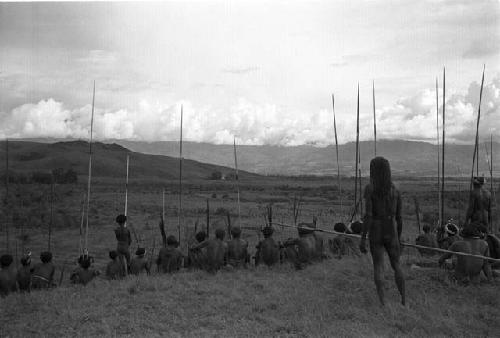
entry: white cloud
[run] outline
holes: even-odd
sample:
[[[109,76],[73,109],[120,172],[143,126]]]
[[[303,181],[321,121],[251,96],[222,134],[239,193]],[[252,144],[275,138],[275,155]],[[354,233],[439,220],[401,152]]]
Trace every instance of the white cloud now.
[[[95,111],[94,138],[99,139],[131,139],[149,141],[179,139],[180,105],[184,107],[184,139],[194,141],[216,143],[231,143],[236,135],[239,144],[272,144],[276,145],[329,144],[334,141],[332,112],[326,109],[298,113],[274,104],[257,104],[245,98],[238,98],[226,109],[210,106],[197,106],[188,101],[180,101],[163,104],[142,100],[136,104],[136,108],[104,109],[97,106]],[[63,103],[50,98],[34,104],[24,104],[7,113],[0,113],[0,137],[58,137],[88,138],[91,106],[87,105],[77,109],[67,109]],[[395,104],[377,109],[378,138],[397,138],[435,141],[436,135],[436,106],[434,89],[425,89],[413,96],[400,98]],[[447,89],[446,121],[447,140],[451,142],[472,142],[474,138],[479,90],[479,84],[475,82],[470,84],[466,93],[458,93]],[[481,132],[482,136],[498,135],[500,131],[500,73],[491,81],[486,83],[483,93]],[[342,114],[337,120],[340,142],[354,141],[355,137],[355,116]],[[372,113],[368,110],[361,113],[360,138],[364,140],[372,139]]]

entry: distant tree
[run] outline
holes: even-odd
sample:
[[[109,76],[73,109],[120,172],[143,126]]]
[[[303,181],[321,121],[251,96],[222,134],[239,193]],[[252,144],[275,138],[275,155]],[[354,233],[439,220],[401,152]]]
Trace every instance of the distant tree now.
[[[51,173],[39,172],[34,172],[31,178],[32,182],[42,184],[51,184],[52,182],[52,175]]]

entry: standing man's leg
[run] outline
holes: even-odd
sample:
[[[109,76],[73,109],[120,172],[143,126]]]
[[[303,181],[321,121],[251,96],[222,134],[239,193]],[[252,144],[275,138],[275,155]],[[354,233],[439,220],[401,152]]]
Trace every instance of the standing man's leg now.
[[[398,289],[401,296],[401,303],[405,306],[405,284],[404,275],[401,268],[399,260],[400,256],[400,248],[399,243],[395,242],[385,246],[389,257],[391,266],[394,272],[395,280]]]
[[[372,257],[374,272],[374,280],[378,296],[382,306],[385,305],[384,296],[383,268],[383,260],[384,248],[382,245],[378,245],[374,243],[370,243],[370,250]]]

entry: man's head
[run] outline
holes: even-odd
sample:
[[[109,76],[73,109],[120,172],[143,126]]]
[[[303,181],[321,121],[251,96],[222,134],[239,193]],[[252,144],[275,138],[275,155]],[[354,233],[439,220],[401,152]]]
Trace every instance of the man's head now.
[[[204,241],[206,237],[206,233],[203,231],[198,232],[195,236],[195,237],[198,243],[200,243]]]
[[[354,234],[361,234],[362,232],[363,227],[363,223],[360,221],[355,221],[350,224],[350,231]]]
[[[111,260],[115,260],[117,258],[118,254],[116,250],[113,250],[109,251],[109,257]]]
[[[347,231],[347,228],[345,224],[341,222],[334,224],[334,230],[335,232],[344,233]]]
[[[231,229],[231,233],[234,239],[235,238],[240,238],[241,234],[241,232],[242,232],[240,227],[232,227]]]
[[[40,261],[41,259],[42,263],[49,263],[51,262],[53,257],[51,252],[47,251],[43,252],[42,252],[40,256]]]
[[[7,268],[12,264],[13,260],[13,259],[12,255],[8,254],[5,254],[0,257],[0,264],[2,269]]]
[[[373,187],[374,193],[377,195],[385,195],[389,193],[391,188],[391,172],[390,165],[388,160],[382,157],[376,157],[371,160],[370,165],[370,181]]]
[[[459,229],[456,225],[452,223],[447,223],[445,227],[445,230],[449,237],[450,236],[454,236],[458,234],[459,230]]]
[[[116,223],[120,224],[118,225],[123,225],[125,224],[127,220],[127,216],[126,216],[122,214],[121,214],[116,217]]]
[[[86,270],[91,266],[92,258],[87,255],[83,255],[82,257],[81,255],[80,263],[79,261],[81,267]]]
[[[166,242],[168,246],[172,246],[177,247],[179,244],[175,236],[173,235],[171,235],[167,237]]]
[[[272,227],[271,226],[267,226],[263,228],[262,232],[264,236],[264,238],[268,238],[271,237],[274,231]]]
[[[474,187],[481,187],[485,182],[484,176],[480,176],[482,177],[474,177],[473,179],[473,183]]]
[[[481,234],[477,227],[473,225],[469,225],[462,229],[462,230],[460,233],[461,237],[466,238],[478,238],[482,235]]]
[[[141,257],[143,257],[144,256],[146,251],[145,248],[137,248],[136,253],[135,251],[136,256]]]
[[[431,229],[429,225],[427,224],[425,224],[422,229],[423,229],[423,232],[427,234],[428,233],[429,233]]]
[[[215,233],[216,238],[220,240],[223,240],[225,236],[225,231],[222,229],[217,229]]]
[[[21,258],[21,264],[24,266],[29,266],[31,263],[31,252],[29,252],[29,253]]]

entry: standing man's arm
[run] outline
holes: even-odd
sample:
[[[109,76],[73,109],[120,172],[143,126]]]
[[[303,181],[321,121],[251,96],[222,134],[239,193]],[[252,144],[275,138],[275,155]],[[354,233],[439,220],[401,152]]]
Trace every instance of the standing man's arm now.
[[[371,186],[366,186],[365,189],[364,193],[365,205],[365,211],[363,221],[363,226],[361,239],[360,243],[359,248],[362,253],[366,253],[367,252],[366,247],[366,240],[367,234],[370,230],[372,222],[372,203],[370,195],[371,195],[370,189],[369,187]]]
[[[473,191],[470,196],[468,208],[466,214],[465,225],[467,225],[470,220],[471,220],[474,209],[475,200],[474,191]]]
[[[403,224],[402,223],[402,218],[401,214],[402,210],[402,202],[401,195],[399,191],[397,191],[397,202],[395,220],[396,218],[398,237],[399,243],[401,243],[402,228]]]

